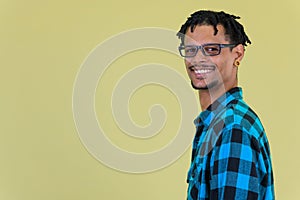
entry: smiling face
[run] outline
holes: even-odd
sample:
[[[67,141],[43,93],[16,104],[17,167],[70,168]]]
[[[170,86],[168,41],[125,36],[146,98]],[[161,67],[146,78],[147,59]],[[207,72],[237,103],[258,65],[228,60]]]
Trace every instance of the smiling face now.
[[[233,64],[236,60],[240,61],[243,57],[244,53],[243,45],[239,44],[231,50],[229,47],[222,48],[220,54],[215,56],[208,56],[204,55],[200,49],[195,57],[185,58],[185,63],[187,72],[192,82],[194,88],[202,90],[213,89],[217,89],[222,88],[226,90],[237,86],[237,67]],[[213,26],[207,25],[199,25],[195,27],[193,32],[191,32],[190,27],[185,34],[184,45],[201,45],[209,43],[230,44],[229,39],[225,35],[225,31],[222,25],[217,26],[218,31],[216,35],[214,35],[214,30]]]

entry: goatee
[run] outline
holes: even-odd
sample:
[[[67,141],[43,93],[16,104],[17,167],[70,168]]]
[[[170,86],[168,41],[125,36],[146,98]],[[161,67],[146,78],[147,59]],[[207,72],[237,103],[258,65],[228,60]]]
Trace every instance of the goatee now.
[[[197,87],[193,84],[192,80],[191,83],[192,87],[196,90],[208,90],[209,89],[208,86],[202,87]]]

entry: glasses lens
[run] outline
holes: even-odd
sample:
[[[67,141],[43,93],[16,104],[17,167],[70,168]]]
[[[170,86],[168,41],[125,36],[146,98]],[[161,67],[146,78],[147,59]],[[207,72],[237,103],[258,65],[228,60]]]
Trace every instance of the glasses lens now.
[[[219,45],[211,44],[207,44],[209,45],[205,45],[204,44],[203,49],[205,52],[205,54],[211,56],[220,54],[220,47]]]
[[[180,50],[182,56],[187,57],[192,57],[196,55],[197,51],[197,47],[195,46],[185,46],[187,47],[182,47]]]

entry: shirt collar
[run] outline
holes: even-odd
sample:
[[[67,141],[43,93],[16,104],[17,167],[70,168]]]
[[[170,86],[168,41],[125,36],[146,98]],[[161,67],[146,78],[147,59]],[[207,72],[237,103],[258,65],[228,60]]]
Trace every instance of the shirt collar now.
[[[201,112],[199,116],[196,118],[194,122],[196,126],[204,125],[205,126],[209,126],[211,122],[218,113],[223,110],[234,100],[239,100],[243,98],[242,88],[238,87],[234,87],[225,93],[210,105],[206,110]]]

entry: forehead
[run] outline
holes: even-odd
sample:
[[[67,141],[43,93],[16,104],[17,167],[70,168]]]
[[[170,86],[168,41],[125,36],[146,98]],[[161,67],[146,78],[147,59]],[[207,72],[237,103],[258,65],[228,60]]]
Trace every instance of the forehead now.
[[[184,43],[187,44],[193,44],[198,43],[196,44],[213,43],[223,43],[227,41],[228,41],[225,35],[225,30],[223,26],[221,25],[217,25],[217,29],[218,31],[216,35],[215,34],[215,30],[213,26],[209,25],[197,25],[196,27],[195,25],[193,32],[191,32],[191,28],[190,27],[188,28],[184,38]]]

